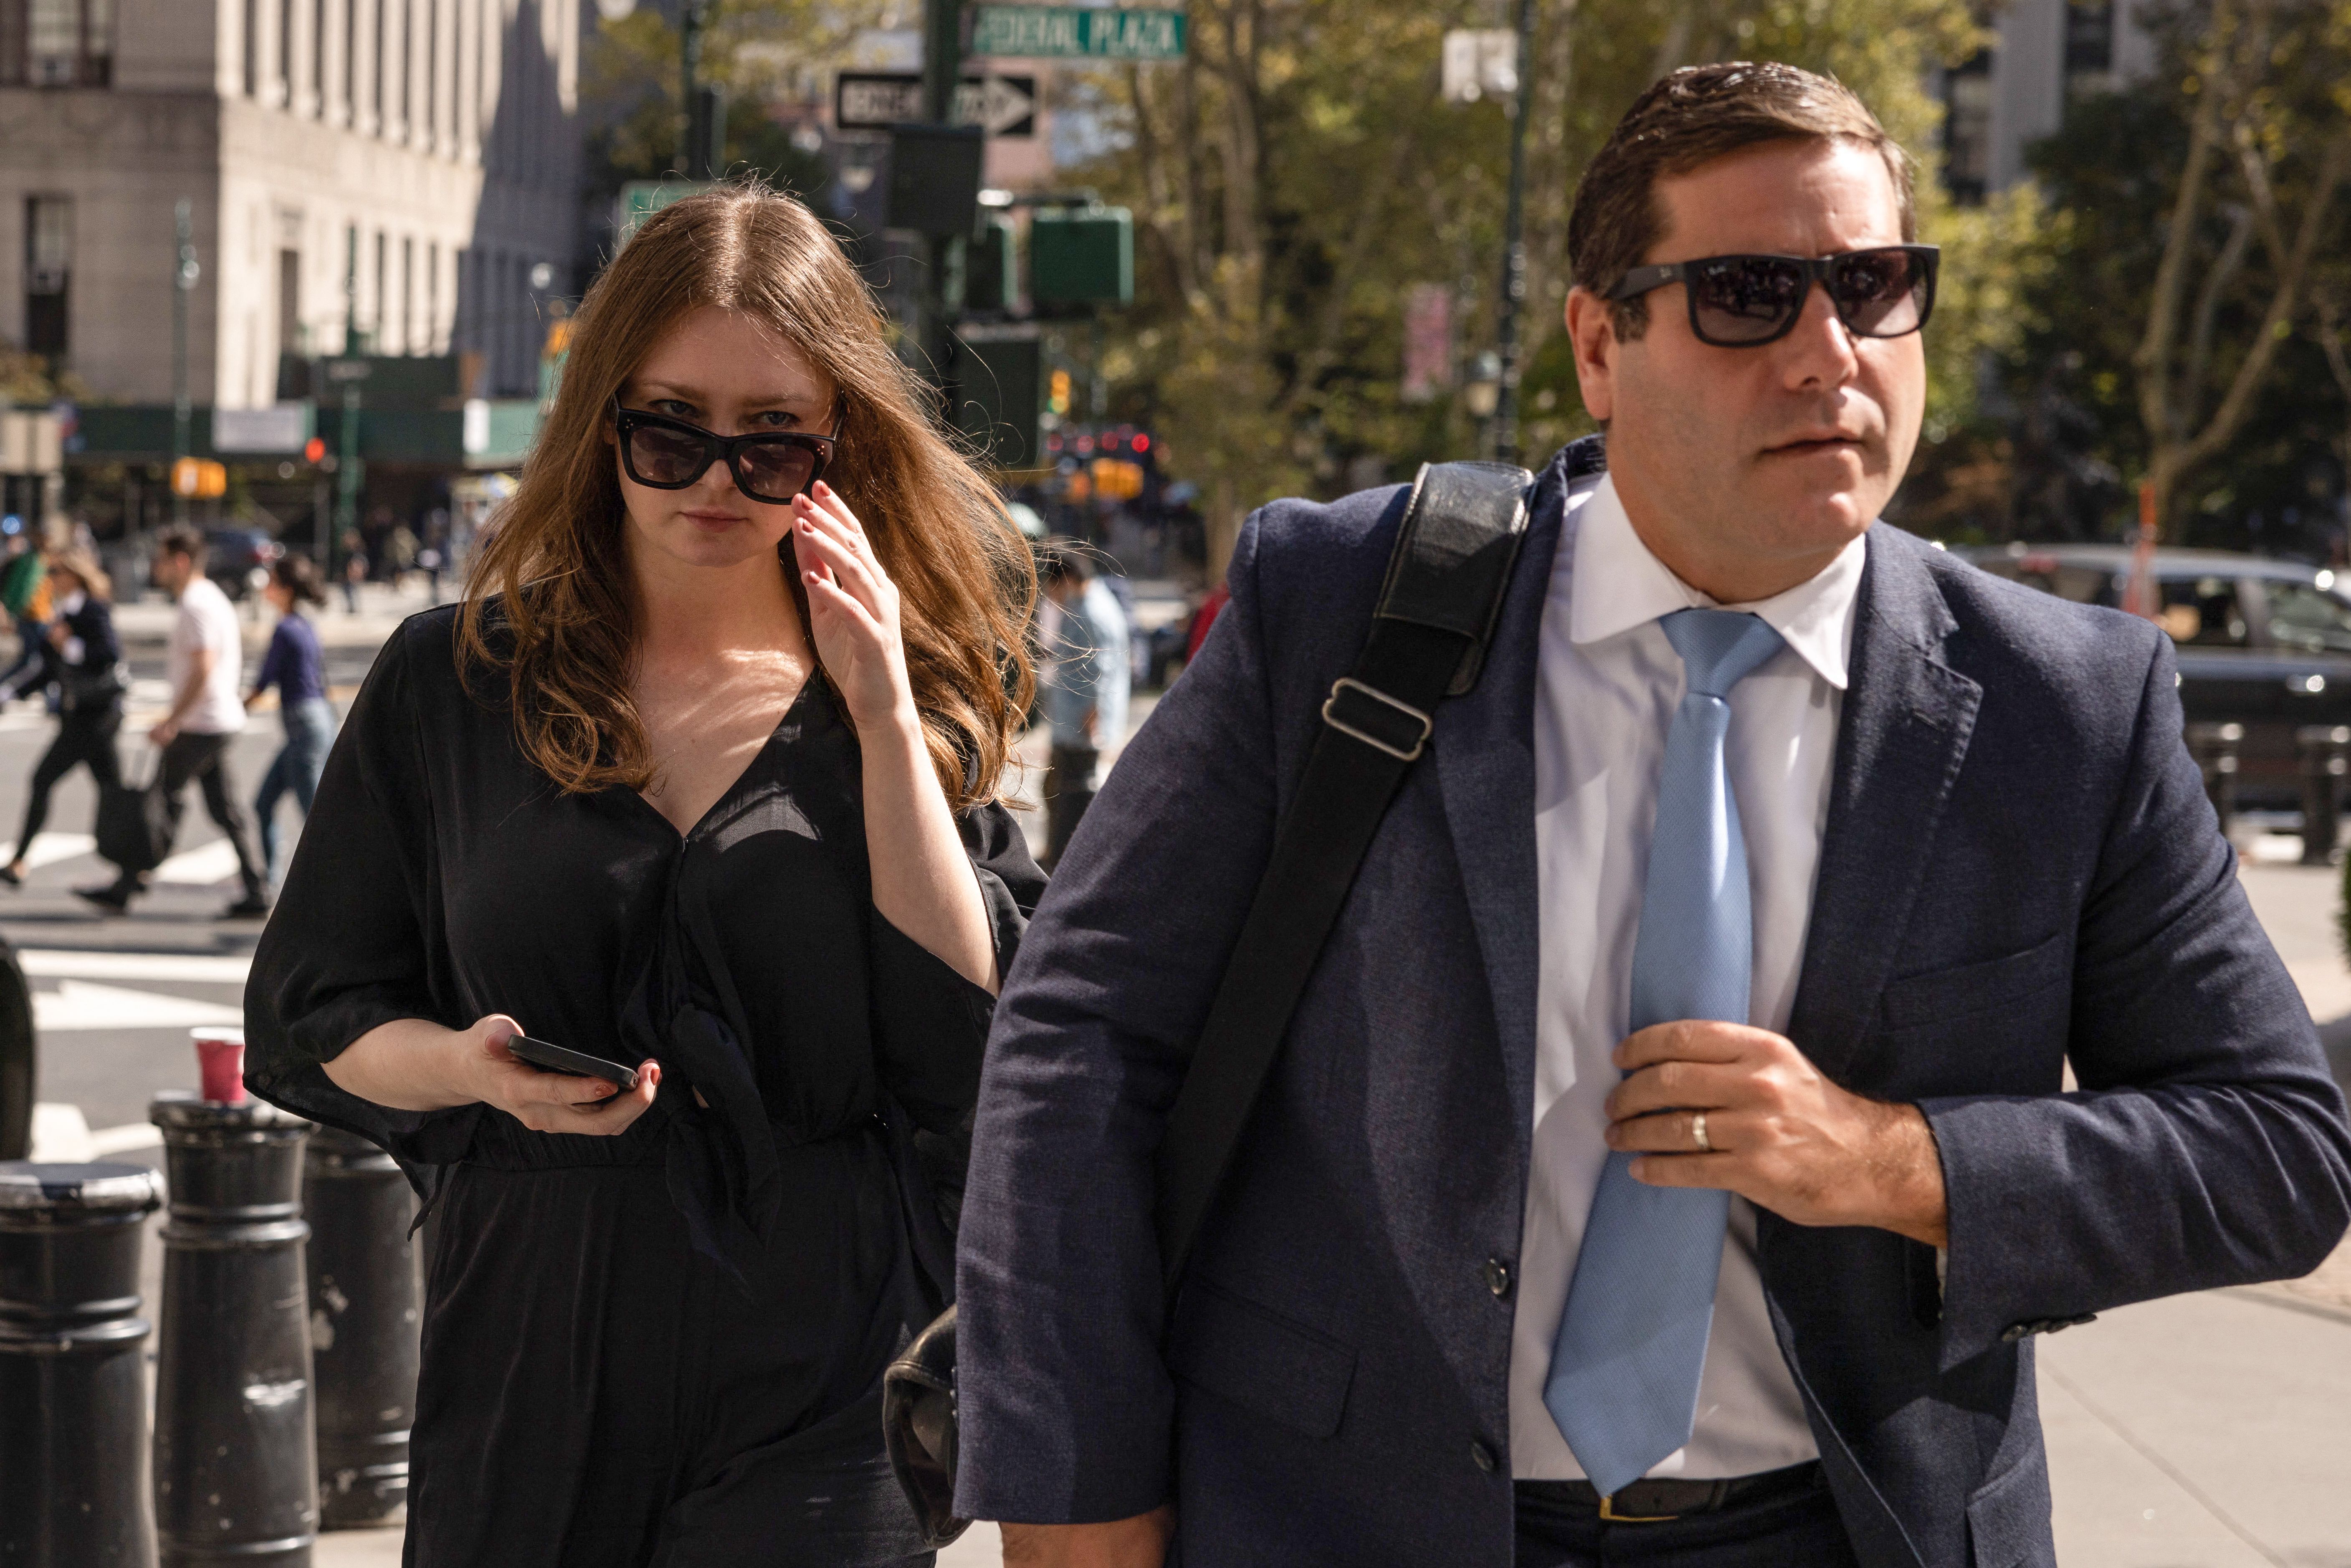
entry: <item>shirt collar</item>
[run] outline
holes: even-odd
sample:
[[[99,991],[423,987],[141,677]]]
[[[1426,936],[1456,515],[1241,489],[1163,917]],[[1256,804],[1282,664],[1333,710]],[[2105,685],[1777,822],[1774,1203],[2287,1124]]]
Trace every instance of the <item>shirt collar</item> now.
[[[1683,581],[1655,556],[1635,530],[1610,478],[1604,476],[1580,508],[1574,542],[1570,623],[1570,640],[1579,647],[1606,640],[1682,609],[1718,607],[1752,612],[1777,631],[1785,642],[1831,688],[1846,689],[1852,632],[1865,552],[1863,537],[1856,537],[1813,577],[1768,600],[1723,606]]]

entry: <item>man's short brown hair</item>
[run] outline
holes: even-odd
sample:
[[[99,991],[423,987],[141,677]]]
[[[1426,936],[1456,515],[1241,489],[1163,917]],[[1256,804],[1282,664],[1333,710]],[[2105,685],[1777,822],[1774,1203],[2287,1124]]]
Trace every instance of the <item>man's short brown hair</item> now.
[[[205,536],[193,526],[183,524],[174,524],[162,528],[156,537],[156,548],[160,553],[169,553],[188,559],[201,570],[204,565],[207,552]]]
[[[1798,140],[1841,141],[1874,149],[1885,160],[1896,192],[1903,240],[1916,238],[1916,211],[1910,160],[1855,94],[1833,79],[1781,63],[1729,62],[1683,68],[1658,80],[1634,103],[1590,165],[1577,191],[1569,225],[1568,250],[1574,281],[1604,298],[1662,237],[1665,219],[1653,195],[1656,179],[1682,175],[1737,150],[1771,141]],[[1613,304],[1614,325],[1619,340],[1637,340],[1648,324],[1646,296]]]

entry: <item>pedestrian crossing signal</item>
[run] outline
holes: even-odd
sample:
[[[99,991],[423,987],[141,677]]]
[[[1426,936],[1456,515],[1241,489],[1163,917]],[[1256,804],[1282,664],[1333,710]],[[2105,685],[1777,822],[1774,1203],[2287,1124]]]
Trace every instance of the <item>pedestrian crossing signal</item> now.
[[[226,475],[225,465],[217,461],[183,457],[173,462],[171,474],[172,493],[182,497],[216,498],[225,495]]]

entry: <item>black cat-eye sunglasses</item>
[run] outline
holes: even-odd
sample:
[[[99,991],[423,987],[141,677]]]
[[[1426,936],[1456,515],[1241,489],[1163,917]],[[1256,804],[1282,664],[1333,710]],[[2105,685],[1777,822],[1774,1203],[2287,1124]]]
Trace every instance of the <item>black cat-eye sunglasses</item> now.
[[[758,431],[724,437],[684,421],[646,411],[622,407],[616,394],[612,403],[617,440],[625,473],[637,484],[659,489],[684,489],[698,481],[713,463],[726,462],[744,496],[768,504],[787,504],[813,486],[829,463],[840,438],[838,432],[826,435],[792,431]]]

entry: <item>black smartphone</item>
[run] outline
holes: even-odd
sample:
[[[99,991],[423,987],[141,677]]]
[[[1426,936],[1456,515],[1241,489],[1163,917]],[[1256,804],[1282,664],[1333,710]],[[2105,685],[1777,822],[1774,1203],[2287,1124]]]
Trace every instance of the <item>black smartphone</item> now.
[[[522,1034],[507,1038],[506,1047],[514,1056],[537,1067],[566,1074],[603,1079],[614,1082],[622,1092],[632,1091],[639,1085],[639,1072],[622,1065]]]

